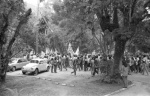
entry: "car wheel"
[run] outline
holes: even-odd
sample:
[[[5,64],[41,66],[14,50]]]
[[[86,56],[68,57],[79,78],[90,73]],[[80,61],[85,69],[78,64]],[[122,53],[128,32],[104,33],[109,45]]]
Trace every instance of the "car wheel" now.
[[[39,72],[37,68],[34,72],[34,75],[38,75],[38,71]]]
[[[22,72],[23,75],[27,74],[25,73],[27,72]]]
[[[46,71],[49,72],[50,67],[48,66]]]
[[[13,73],[15,70],[16,72],[16,67],[15,66],[13,67],[12,68]]]

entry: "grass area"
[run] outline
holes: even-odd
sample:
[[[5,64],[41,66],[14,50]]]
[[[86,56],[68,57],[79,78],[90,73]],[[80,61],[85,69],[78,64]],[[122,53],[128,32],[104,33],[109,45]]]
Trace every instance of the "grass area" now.
[[[5,84],[3,84],[3,88],[0,88],[1,94],[0,92],[0,96],[57,96],[60,94],[56,94],[56,92],[51,88],[50,87],[51,84],[48,82],[41,80],[35,79],[37,78],[27,77],[12,77],[8,76]],[[6,88],[11,88],[9,89],[4,89]]]
[[[50,81],[34,78],[29,76],[21,77],[15,77],[7,76],[7,78],[6,83],[1,86],[0,91],[0,96],[80,96],[102,96],[106,94],[110,93],[119,89],[123,87],[122,86],[117,84],[109,84],[101,83],[98,79],[94,78],[82,78],[81,76],[77,77],[73,77],[76,78],[69,83],[76,85],[74,86],[76,87],[71,87],[67,86],[57,85]],[[10,89],[5,89],[5,88],[9,88]],[[70,79],[69,77],[68,79]],[[60,80],[62,80],[61,78]]]

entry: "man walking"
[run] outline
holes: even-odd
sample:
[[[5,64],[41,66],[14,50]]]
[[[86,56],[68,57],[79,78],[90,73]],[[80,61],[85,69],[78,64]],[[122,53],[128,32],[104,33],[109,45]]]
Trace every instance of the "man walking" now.
[[[123,58],[120,72],[121,72],[122,79],[124,84],[124,88],[127,88],[128,86],[128,70],[129,68],[127,63],[125,59],[126,58]]]
[[[76,55],[73,59],[73,72],[71,72],[71,74],[74,73],[74,75],[76,75],[77,65],[78,61]]]

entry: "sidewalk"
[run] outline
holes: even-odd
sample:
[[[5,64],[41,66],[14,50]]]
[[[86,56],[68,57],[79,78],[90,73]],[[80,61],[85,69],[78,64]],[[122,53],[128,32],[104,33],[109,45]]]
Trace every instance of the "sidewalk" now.
[[[133,86],[127,89],[123,89],[119,90],[119,93],[118,91],[116,92],[112,95],[106,95],[109,96],[150,96],[150,76],[146,76],[139,74],[134,74],[129,76],[129,80],[132,80],[133,81],[135,86]]]

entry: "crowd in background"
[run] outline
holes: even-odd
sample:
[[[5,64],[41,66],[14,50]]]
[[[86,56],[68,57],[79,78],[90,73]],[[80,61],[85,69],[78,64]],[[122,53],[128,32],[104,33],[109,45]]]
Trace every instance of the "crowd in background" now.
[[[146,72],[146,75],[149,75],[148,71],[149,73],[150,70],[150,56],[148,55],[139,55],[135,56],[125,56],[126,63],[129,65],[129,75],[132,73],[140,73],[144,75]]]
[[[76,72],[77,70],[82,71],[92,71],[93,69],[93,76],[97,73],[101,72],[102,73],[109,73],[109,72],[111,69],[104,70],[106,66],[105,65],[109,66],[109,69],[113,62],[113,56],[109,55],[107,56],[103,56],[99,54],[95,55],[88,54],[82,55],[78,55],[80,56],[75,55],[71,56],[70,54],[64,55],[58,54],[60,55],[50,54],[49,55],[45,55],[44,58],[47,58],[49,62],[47,63],[51,64],[51,72],[53,73],[57,73],[57,69],[59,69],[61,72],[64,68],[67,72],[67,68],[73,68],[73,72],[76,76]],[[128,75],[132,74],[133,73],[140,73],[144,75],[146,72],[146,75],[149,75],[150,67],[150,56],[148,55],[125,55],[124,58],[124,62],[127,63],[128,67]],[[104,64],[104,68],[103,66]],[[105,62],[106,61],[108,62]]]
[[[97,73],[98,75],[99,71],[102,72],[103,72],[103,67],[101,71],[99,68],[100,65],[105,65],[100,61],[105,61],[112,60],[110,61],[114,60],[110,57],[112,56],[108,56],[105,58],[99,54],[97,55],[86,54],[84,55],[78,55],[80,56],[75,55],[71,56],[72,55],[48,55],[44,56],[44,58],[48,58],[48,63],[51,64],[51,72],[53,73],[57,73],[57,69],[59,69],[61,72],[63,69],[67,71],[67,68],[72,68],[73,70],[74,71],[70,73],[74,73],[75,76],[77,71],[77,70],[82,71],[92,71],[92,76],[93,76]]]
[[[82,55],[75,55],[71,56],[70,54],[64,55],[58,54],[60,55],[52,54],[48,54],[50,55],[46,55],[43,57],[48,59],[48,64],[52,65],[51,66],[51,73],[57,73],[58,68],[60,71],[65,70],[67,71],[68,68],[72,68],[74,70],[70,73],[76,75],[78,70],[81,71],[91,71],[91,75],[94,76],[96,75],[94,74],[104,73],[108,75],[112,74],[113,64],[114,63],[113,56],[109,55],[106,56],[106,55],[103,56],[99,54],[95,55],[88,54]],[[130,75],[134,73],[141,73],[143,75],[149,75],[150,67],[150,56],[148,55],[124,55],[122,59],[122,60],[120,68],[120,74],[124,83],[124,87],[127,88],[128,84],[128,80],[127,79],[128,75]]]

